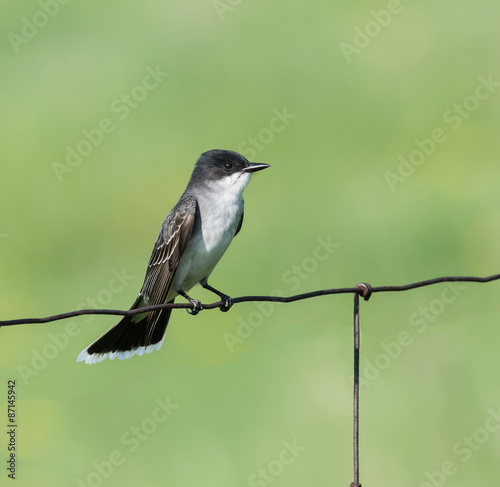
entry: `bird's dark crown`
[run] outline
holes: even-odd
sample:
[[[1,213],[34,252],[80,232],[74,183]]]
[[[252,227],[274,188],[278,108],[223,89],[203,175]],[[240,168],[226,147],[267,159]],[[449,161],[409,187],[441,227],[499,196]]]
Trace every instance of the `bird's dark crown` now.
[[[221,179],[232,174],[243,171],[243,169],[249,165],[249,161],[245,157],[235,151],[215,149],[203,153],[197,161],[192,175],[192,179],[211,180]]]

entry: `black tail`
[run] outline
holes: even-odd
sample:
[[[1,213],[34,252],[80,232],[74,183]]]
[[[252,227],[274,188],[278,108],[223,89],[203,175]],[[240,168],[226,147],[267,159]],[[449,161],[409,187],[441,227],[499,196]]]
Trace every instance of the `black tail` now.
[[[156,312],[125,316],[119,323],[109,330],[78,355],[77,362],[84,361],[89,364],[100,362],[106,358],[115,359],[113,358],[125,359],[129,358],[136,354],[141,355],[145,353],[149,353],[161,347],[172,309],[165,309]],[[141,299],[139,297],[131,309],[137,308]]]

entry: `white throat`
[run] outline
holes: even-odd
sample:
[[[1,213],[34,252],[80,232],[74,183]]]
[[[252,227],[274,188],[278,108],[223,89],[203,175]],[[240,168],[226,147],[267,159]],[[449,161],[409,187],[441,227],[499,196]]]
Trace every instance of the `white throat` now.
[[[242,198],[242,193],[249,183],[251,178],[251,173],[243,173],[239,172],[223,178],[224,179],[212,180],[206,181],[207,189],[215,194],[217,198],[228,202],[238,200]]]

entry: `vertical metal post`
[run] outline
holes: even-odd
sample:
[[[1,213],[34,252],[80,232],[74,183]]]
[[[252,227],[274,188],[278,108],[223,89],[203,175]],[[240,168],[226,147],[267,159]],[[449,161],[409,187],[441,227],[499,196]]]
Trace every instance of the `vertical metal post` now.
[[[353,405],[353,456],[354,476],[354,480],[350,487],[361,487],[359,483],[359,363],[360,341],[359,308],[359,294],[355,292],[354,299],[354,382]]]

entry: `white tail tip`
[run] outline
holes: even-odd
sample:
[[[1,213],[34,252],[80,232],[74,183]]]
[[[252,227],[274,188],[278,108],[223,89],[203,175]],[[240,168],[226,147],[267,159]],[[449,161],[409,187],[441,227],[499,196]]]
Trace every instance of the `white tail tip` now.
[[[83,361],[87,364],[92,364],[99,363],[108,358],[111,360],[117,358],[121,360],[128,359],[135,355],[139,355],[140,356],[146,353],[150,353],[155,350],[159,350],[163,343],[163,339],[156,344],[145,347],[139,347],[131,350],[102,353],[90,354],[87,352],[88,348],[82,351],[78,356],[76,361],[79,362],[83,362]]]

